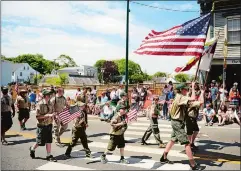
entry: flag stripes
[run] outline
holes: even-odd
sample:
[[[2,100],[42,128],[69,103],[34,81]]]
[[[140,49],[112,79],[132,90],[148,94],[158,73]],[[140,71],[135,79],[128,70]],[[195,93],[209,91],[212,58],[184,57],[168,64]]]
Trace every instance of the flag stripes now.
[[[69,108],[65,108],[59,115],[59,117],[61,121],[63,124],[67,124],[68,123],[81,115],[81,112],[79,110],[72,113],[70,112]]]

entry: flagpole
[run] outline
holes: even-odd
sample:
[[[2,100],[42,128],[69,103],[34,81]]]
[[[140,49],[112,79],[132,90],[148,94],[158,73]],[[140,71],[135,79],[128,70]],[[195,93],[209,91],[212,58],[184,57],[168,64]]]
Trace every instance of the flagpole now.
[[[129,38],[129,11],[130,13],[129,6],[129,0],[127,0],[127,7],[126,11],[127,9],[126,13],[127,12],[126,16],[127,14],[126,25],[126,58],[125,73],[125,90],[127,94],[128,92],[128,75],[129,77],[128,70],[128,54]]]
[[[226,60],[228,52],[227,51],[227,40],[225,39],[223,50],[224,59],[223,68],[223,97],[224,99],[224,94],[225,94],[224,90],[225,90],[226,76],[226,69],[227,65]]]

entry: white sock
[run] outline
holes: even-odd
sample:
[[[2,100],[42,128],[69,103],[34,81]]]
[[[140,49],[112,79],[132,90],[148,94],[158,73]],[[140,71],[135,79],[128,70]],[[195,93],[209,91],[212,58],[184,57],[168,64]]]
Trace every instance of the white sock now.
[[[32,145],[31,150],[34,151],[35,151],[34,147]]]
[[[49,157],[51,154],[52,153],[47,153],[47,157]]]

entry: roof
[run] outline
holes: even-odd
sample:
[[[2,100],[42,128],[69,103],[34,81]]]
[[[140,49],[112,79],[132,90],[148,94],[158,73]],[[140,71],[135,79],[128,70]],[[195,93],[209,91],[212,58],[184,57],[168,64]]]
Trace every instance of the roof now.
[[[83,69],[80,67],[66,67],[58,70],[61,70],[59,71],[64,70],[72,70]]]

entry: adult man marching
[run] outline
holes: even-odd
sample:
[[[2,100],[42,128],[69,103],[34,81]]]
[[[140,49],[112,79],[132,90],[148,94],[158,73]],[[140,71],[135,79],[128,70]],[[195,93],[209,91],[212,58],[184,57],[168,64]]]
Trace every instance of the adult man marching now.
[[[76,103],[79,107],[81,111],[81,116],[76,118],[74,121],[74,124],[72,130],[72,140],[70,144],[69,144],[67,149],[65,153],[65,154],[67,158],[71,158],[71,154],[70,156],[73,147],[77,145],[78,139],[80,139],[86,153],[86,157],[91,158],[92,158],[90,149],[89,149],[88,145],[87,136],[85,130],[86,132],[86,121],[85,123],[86,115],[85,117],[86,113],[82,111],[84,111],[86,107],[86,104],[80,101],[80,98],[77,97],[77,101]]]
[[[53,106],[51,102],[50,103],[50,98],[51,94],[50,90],[45,90],[41,93],[43,94],[43,99],[40,101],[38,103],[36,107],[37,128],[36,134],[37,133],[36,139],[36,143],[31,147],[30,148],[30,157],[34,159],[35,157],[35,151],[38,146],[45,146],[46,144],[47,157],[45,158],[49,161],[57,162],[55,161],[57,161],[51,154],[52,133],[52,126],[54,115],[57,113],[54,113]]]
[[[199,112],[200,106],[197,105],[193,107],[189,106],[188,111],[188,116],[186,118],[186,123],[187,133],[188,139],[191,144],[191,148],[193,152],[194,151],[198,150],[198,146],[197,148],[194,144],[194,142],[199,132],[199,128],[197,122],[197,118],[199,114]],[[195,100],[200,102],[200,104],[201,106],[204,102],[204,92],[205,91],[201,90],[201,93],[199,89],[198,83],[192,83],[192,90],[191,99],[195,99]]]
[[[185,119],[187,115],[187,107],[191,107],[200,106],[200,102],[196,101],[195,101],[187,96],[188,90],[188,86],[184,83],[182,83],[176,86],[178,92],[173,102],[170,110],[171,122],[172,129],[171,140],[167,145],[161,158],[160,157],[160,162],[163,163],[170,163],[168,164],[174,163],[167,159],[168,152],[170,151],[175,142],[180,141],[181,145],[185,145],[186,153],[189,159],[191,169],[194,170],[202,170],[206,167],[202,167],[195,162],[193,158],[193,155],[191,150],[191,146],[184,128],[185,128]]]
[[[142,138],[142,145],[149,145],[146,142],[153,132],[154,136],[154,137],[160,148],[164,148],[167,146],[161,141],[159,132],[160,133],[158,125],[158,117],[160,114],[160,104],[158,104],[159,99],[158,96],[154,96],[153,99],[153,103],[151,107],[150,114],[150,125],[144,134]]]
[[[12,99],[8,94],[8,88],[6,87],[2,87],[1,107],[1,138],[2,144],[7,145],[8,145],[8,143],[5,138],[5,133],[11,128],[13,123],[12,118],[13,117],[15,116],[15,111],[14,104]],[[12,109],[12,113],[11,111]]]
[[[20,90],[18,97],[17,95],[16,103],[18,108],[19,114],[18,118],[21,130],[26,130],[26,129],[25,125],[30,116],[30,111],[31,105],[28,99],[27,94],[27,90],[21,89],[23,90]]]
[[[58,114],[62,112],[65,107],[67,107],[67,103],[66,99],[63,95],[64,93],[64,89],[62,87],[58,87],[57,90],[56,95],[52,97],[50,101],[52,104],[54,108],[54,112],[58,113],[57,114],[54,119],[54,134],[55,144],[59,146],[61,146],[60,136],[65,132],[68,126],[68,124],[62,125],[60,120]]]

